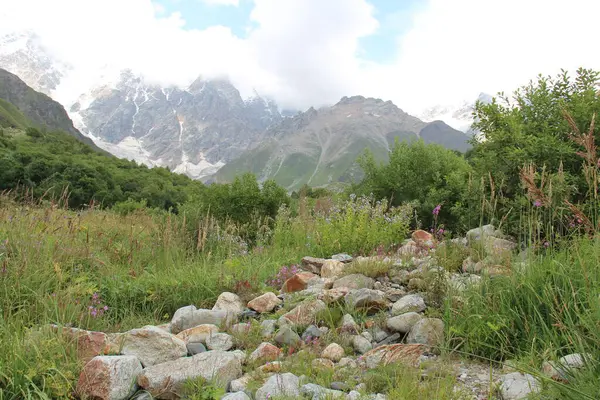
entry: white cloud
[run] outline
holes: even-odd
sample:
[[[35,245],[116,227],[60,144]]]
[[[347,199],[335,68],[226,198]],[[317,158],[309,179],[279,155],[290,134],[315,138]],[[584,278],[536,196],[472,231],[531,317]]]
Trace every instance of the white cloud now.
[[[199,0],[202,2],[209,5],[220,6],[239,6],[239,0]]]
[[[45,43],[57,56],[74,64],[76,72],[68,83],[68,93],[83,92],[103,68],[108,71],[128,67],[157,82],[184,85],[201,74],[207,77],[227,76],[247,95],[255,88],[287,107],[307,108],[337,101],[341,96],[359,94],[392,100],[403,109],[414,112],[432,104],[452,102],[475,96],[482,91],[494,94],[500,90],[510,91],[539,74],[556,74],[561,67],[573,69],[582,66],[600,69],[600,54],[594,50],[595,19],[600,13],[600,2],[589,0],[504,0],[430,0],[414,14],[409,31],[397,40],[398,46],[389,50],[394,62],[381,64],[362,59],[364,54],[359,47],[359,39],[377,31],[379,24],[368,0],[255,0],[251,17],[252,27],[245,38],[238,37],[227,27],[215,26],[202,30],[188,30],[183,15],[169,14],[150,0],[59,0],[52,2],[40,0],[21,0],[12,2],[0,10],[0,32],[28,28],[36,30]],[[237,0],[203,0],[214,3],[237,4]]]

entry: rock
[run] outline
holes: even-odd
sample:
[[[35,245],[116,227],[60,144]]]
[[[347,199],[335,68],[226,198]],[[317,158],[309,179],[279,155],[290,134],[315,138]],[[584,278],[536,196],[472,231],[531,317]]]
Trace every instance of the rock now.
[[[236,322],[237,318],[237,314],[229,311],[217,310],[197,309],[193,306],[187,306],[176,311],[171,322],[171,329],[174,334],[180,333],[181,331],[204,324],[211,324],[219,326],[223,323],[232,324]]]
[[[330,384],[331,389],[339,391],[343,391],[345,392],[349,390],[349,386],[348,384],[344,382],[335,381]]]
[[[317,299],[318,300],[307,300],[301,303],[280,318],[280,326],[283,318],[284,323],[290,324],[294,326],[299,325],[308,325],[316,322],[316,318],[319,313],[327,308],[326,304],[322,301]]]
[[[287,326],[282,326],[279,330],[275,336],[274,341],[281,345],[294,345],[301,341],[300,337],[291,327]]]
[[[350,314],[347,314],[343,315],[342,320],[341,331],[345,333],[358,333],[359,329],[358,325]]]
[[[448,282],[449,288],[455,291],[462,292],[473,286],[481,284],[481,277],[477,275],[469,274],[452,274]]]
[[[435,240],[432,234],[423,230],[417,230],[412,233],[411,237],[414,242],[415,242],[417,246],[425,248],[430,248],[434,246]]]
[[[421,252],[421,250],[414,241],[410,240],[410,241],[400,247],[397,252],[397,255],[405,257],[409,257],[418,256]]]
[[[241,377],[230,382],[230,389],[232,392],[236,392],[247,391],[248,386],[253,380],[253,376],[249,374],[246,374]]]
[[[187,355],[187,350],[185,342],[174,335],[166,332],[154,326],[147,326],[140,329],[134,329],[125,333],[123,340],[123,346],[121,350],[121,354],[135,356],[139,359],[144,367],[146,367],[177,359]]]
[[[284,282],[281,291],[285,293],[289,293],[296,292],[304,290],[308,287],[308,283],[311,279],[319,277],[311,272],[301,272],[296,274]]]
[[[338,366],[341,368],[347,367],[352,369],[357,368],[357,361],[352,358],[348,357],[344,357],[339,361]]]
[[[153,400],[153,398],[147,391],[141,390],[140,390],[133,395],[130,400]]]
[[[254,362],[258,360],[267,361],[274,361],[278,359],[281,354],[281,350],[277,347],[268,342],[264,342],[259,345],[257,349],[252,352],[249,357],[249,362]]]
[[[423,318],[421,315],[415,312],[409,312],[393,317],[389,318],[386,322],[386,326],[391,330],[395,332],[406,333],[410,332],[412,328],[417,322]]]
[[[180,398],[185,382],[190,379],[196,379],[200,377],[213,382],[217,387],[226,388],[232,380],[239,378],[242,374],[241,362],[234,354],[221,351],[211,351],[152,366],[144,369],[138,377],[138,385],[145,389],[158,399],[175,399]]]
[[[444,341],[444,323],[441,319],[435,318],[424,318],[418,321],[417,321],[410,331],[407,338],[407,343],[416,343],[436,347],[443,345]]]
[[[332,256],[331,255],[331,259],[345,263],[349,263],[353,261],[353,257],[348,254],[344,253],[339,253],[341,254],[336,254]]]
[[[334,362],[338,362],[345,356],[345,352],[342,346],[341,346],[336,343],[331,343],[325,348],[321,354],[322,359],[323,358],[328,359]]]
[[[334,260],[326,260],[323,264],[321,268],[320,274],[322,278],[337,278],[342,275],[345,268],[344,263]]]
[[[372,346],[370,341],[362,336],[357,335],[352,337],[352,345],[355,350],[359,353],[362,354],[366,353],[372,349]]]
[[[333,285],[333,289],[341,287],[352,289],[361,289],[363,288],[372,289],[374,285],[374,280],[371,278],[361,274],[351,274],[338,279],[334,281]]]
[[[209,350],[217,350],[226,351],[230,350],[233,346],[233,337],[225,333],[217,333],[210,336],[206,339],[206,345]]]
[[[343,287],[339,287],[332,289],[323,291],[319,294],[317,298],[323,301],[327,304],[329,304],[337,302],[341,299],[347,294],[349,293],[350,289]]]
[[[247,335],[251,330],[252,326],[251,322],[246,322],[248,323],[239,323],[232,326],[230,330],[231,333],[237,335]]]
[[[389,335],[390,337],[390,333],[380,328],[380,327],[376,325],[371,328],[371,330],[372,336],[374,341],[379,342],[385,340]]]
[[[261,326],[262,334],[263,338],[272,336],[275,332],[277,321],[275,320],[264,320],[261,322]]]
[[[374,341],[373,340],[373,337],[370,332],[366,331],[362,331],[360,335],[362,336],[370,342]]]
[[[96,356],[85,365],[79,377],[76,390],[79,396],[83,398],[91,398],[105,400],[120,400],[129,399],[137,390],[136,380],[138,376],[142,371],[142,365],[136,356]]]
[[[406,294],[405,290],[397,288],[388,288],[384,290],[384,291],[386,299],[393,303],[399,300],[406,295]]]
[[[118,354],[120,350],[120,343],[111,343],[111,334],[108,335],[102,332],[89,331],[84,329],[64,327],[52,324],[48,327],[54,331],[60,333],[70,343],[74,343],[76,348],[78,358],[85,362],[86,362],[99,355]]]
[[[380,346],[364,354],[363,359],[368,368],[374,368],[380,365],[386,365],[396,363],[398,363],[413,367],[418,367],[422,355],[424,354],[425,346],[420,344],[393,344],[389,345]]]
[[[425,291],[427,290],[428,286],[427,282],[423,279],[419,278],[412,278],[411,280],[410,278],[408,285],[408,289],[412,291]]]
[[[193,355],[205,352],[207,351],[205,345],[201,343],[197,342],[193,342],[195,343],[190,343],[186,344],[186,347],[188,351],[188,354],[193,356]]]
[[[219,295],[215,304],[212,310],[217,311],[228,311],[234,313],[239,314],[245,310],[245,306],[243,302],[238,295],[228,292],[224,292]]]
[[[248,308],[252,309],[260,313],[268,313],[274,310],[278,306],[282,303],[282,300],[278,298],[273,292],[268,292],[264,294],[255,298],[248,303]]]
[[[281,372],[282,367],[282,363],[279,361],[274,361],[272,362],[268,362],[265,364],[257,368],[257,370],[263,373],[276,373]]]
[[[256,311],[248,309],[246,309],[240,313],[239,316],[239,320],[244,321],[255,319],[257,319],[259,315]]]
[[[333,361],[325,358],[317,358],[312,360],[311,365],[313,368],[318,369],[334,369],[334,365]]]
[[[393,304],[391,312],[393,316],[397,316],[409,312],[423,312],[426,308],[425,302],[421,296],[417,294],[411,294],[406,296],[405,296],[395,303]]]
[[[233,355],[243,364],[245,361],[247,357],[246,352],[245,352],[242,350],[238,349],[230,352],[229,353]]]
[[[313,340],[313,339],[321,337],[323,333],[318,327],[314,325],[310,325],[304,332],[302,335],[302,340],[306,342],[309,340]]]
[[[395,333],[387,337],[380,341],[378,341],[377,346],[387,345],[395,343],[399,341],[400,341],[401,337],[402,337],[400,333]]]
[[[558,362],[547,361],[543,363],[542,368],[543,373],[554,380],[568,381],[569,376],[572,369],[578,369],[583,368],[586,364],[586,360],[589,361],[592,357],[589,355],[583,355],[578,353],[574,353],[561,357]]]
[[[287,396],[292,398],[296,398],[301,396],[299,388],[300,386],[300,381],[298,377],[290,373],[286,373],[282,374],[276,374],[270,377],[265,383],[265,384],[258,389],[255,395],[255,400],[266,400],[273,397],[282,396]]]
[[[479,241],[485,236],[489,237],[490,236],[497,236],[498,233],[493,225],[485,225],[478,228],[472,229],[467,232],[466,236],[467,244],[471,245]]]
[[[409,276],[409,272],[405,270],[399,270],[394,272],[394,274],[390,277],[392,282],[401,285],[407,285],[410,279]]]
[[[380,291],[363,288],[364,289],[352,290],[345,296],[345,301],[348,306],[358,310],[362,310],[370,312],[389,308],[384,292]]]
[[[300,393],[305,397],[309,398],[313,400],[328,400],[340,398],[345,398],[346,396],[344,392],[325,388],[316,384],[311,383],[303,385],[300,389]]]
[[[227,393],[225,396],[221,397],[221,400],[251,400],[251,398],[245,393],[241,391],[239,392],[231,393]]]
[[[500,385],[499,390],[503,400],[515,400],[526,399],[531,394],[537,393],[541,391],[541,387],[537,380],[532,375],[515,372],[502,376],[499,381]]]
[[[326,259],[310,257],[303,257],[301,261],[301,264],[303,268],[308,270],[313,273],[318,274],[320,274],[323,264],[328,260]]]
[[[219,329],[216,325],[210,324],[204,324],[200,325],[187,329],[175,335],[186,343],[201,343],[206,344],[206,339],[210,336],[214,334],[218,333]]]

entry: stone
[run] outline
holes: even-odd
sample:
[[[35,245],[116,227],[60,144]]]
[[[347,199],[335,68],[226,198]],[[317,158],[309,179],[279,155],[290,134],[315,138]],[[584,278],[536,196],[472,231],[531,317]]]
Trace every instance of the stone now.
[[[205,345],[202,343],[196,342],[185,344],[189,355],[193,355],[205,352],[207,351]]]
[[[341,327],[341,331],[345,333],[358,333],[359,329],[358,325],[350,314],[346,314],[344,315],[343,315],[341,323],[342,323]]]
[[[378,341],[377,346],[386,345],[392,344],[397,342],[400,341],[401,337],[402,337],[400,333],[395,333],[389,336],[380,341]]]
[[[79,377],[76,390],[78,394],[81,398],[90,398],[102,400],[123,400],[128,399],[136,392],[137,388],[136,380],[138,376],[142,371],[142,365],[136,356],[96,356],[89,361],[84,367]]]
[[[187,350],[185,342],[174,335],[166,332],[154,326],[147,326],[140,329],[134,329],[125,333],[123,340],[123,345],[121,350],[121,354],[135,356],[139,359],[144,367],[146,367],[174,360],[187,355]]]
[[[325,348],[321,354],[322,359],[323,358],[328,359],[334,362],[338,362],[345,356],[345,352],[343,348],[343,347],[336,343],[331,343]]]
[[[53,324],[49,326],[53,331],[58,332],[69,342],[75,344],[78,358],[85,362],[86,362],[99,355],[104,355],[114,353],[118,354],[121,349],[117,346],[111,346],[110,336],[102,332],[89,331],[87,330],[76,328],[63,327]]]
[[[242,350],[238,349],[239,350],[230,351],[229,353],[233,355],[243,364],[245,361],[247,357],[247,353]]]
[[[320,369],[334,369],[334,365],[333,361],[325,358],[317,358],[312,360],[311,365],[313,368]]]
[[[253,319],[257,319],[259,315],[256,311],[248,309],[245,309],[244,311],[239,314],[239,320],[244,321],[252,320]]]
[[[351,291],[345,296],[345,301],[348,306],[357,310],[361,310],[369,312],[374,312],[388,308],[388,303],[385,297],[385,293],[381,291],[364,288]]]
[[[303,268],[308,270],[313,273],[318,274],[320,274],[321,269],[323,264],[327,261],[329,261],[327,259],[310,257],[303,257],[301,260],[301,264]]]
[[[344,253],[340,253],[331,256],[331,259],[339,261],[345,263],[349,263],[353,261],[353,257],[348,254]]]
[[[409,274],[409,272],[405,270],[399,270],[394,272],[394,274],[390,277],[392,282],[396,284],[403,285],[409,284],[408,283],[410,279]]]
[[[265,364],[257,368],[257,370],[263,373],[276,373],[281,372],[282,367],[282,363],[279,361],[274,361],[272,362],[268,362]]]
[[[318,327],[314,325],[310,325],[303,333],[302,336],[302,340],[306,342],[306,341],[321,337],[323,333]]]
[[[317,298],[323,301],[327,304],[334,303],[340,301],[343,297],[349,293],[350,289],[343,287],[340,287],[328,290],[325,290],[318,295]]]
[[[242,375],[241,361],[232,353],[220,351],[211,351],[184,358],[152,366],[144,369],[137,379],[138,385],[146,390],[157,399],[177,399],[181,397],[182,390],[187,380],[201,378],[211,381],[218,387],[226,389],[231,381],[238,378]]]
[[[419,278],[412,278],[411,280],[410,278],[408,285],[408,289],[412,291],[425,291],[427,290],[428,286],[427,282],[423,279]]]
[[[230,393],[225,394],[221,399],[222,400],[251,400],[251,398],[245,393],[241,391],[240,392]]]
[[[406,243],[399,248],[397,252],[397,255],[405,257],[409,257],[418,256],[421,252],[421,250],[414,241],[410,240],[410,241]]]
[[[293,309],[280,318],[280,326],[283,319],[284,324],[290,324],[294,326],[299,325],[308,325],[316,322],[316,318],[319,313],[327,308],[326,304],[322,301],[317,299],[315,300],[307,300],[299,304]]]
[[[346,396],[344,392],[326,388],[316,384],[310,383],[303,385],[300,389],[300,393],[305,397],[309,398],[313,400],[329,400],[341,398],[345,398]]]
[[[423,318],[415,323],[415,324],[410,331],[407,337],[407,343],[415,343],[422,344],[434,347],[438,347],[444,344],[444,323],[441,319],[435,318]]]
[[[281,345],[294,345],[301,341],[300,336],[289,326],[282,326],[277,333],[274,338],[275,342]]]
[[[133,395],[130,400],[153,400],[153,397],[147,392],[143,390],[140,390]]]
[[[352,337],[352,345],[355,350],[356,351],[360,354],[364,354],[371,350],[372,349],[372,345],[370,341],[362,336],[357,335]]]
[[[239,314],[245,310],[245,305],[238,295],[228,292],[222,292],[219,296],[212,310],[215,311],[228,311],[234,313]]]
[[[233,346],[233,338],[231,335],[224,333],[217,333],[210,336],[206,339],[206,345],[209,350],[217,350],[226,351],[230,350]]]
[[[471,245],[481,240],[485,236],[497,236],[497,231],[493,225],[483,225],[481,227],[469,230],[466,235],[467,245]]]
[[[338,366],[341,368],[347,367],[353,369],[357,368],[357,361],[352,358],[348,357],[344,357],[339,361]]]
[[[384,290],[385,296],[386,299],[393,303],[399,300],[406,295],[406,294],[405,290],[398,288],[388,288]]]
[[[333,289],[341,287],[352,289],[361,289],[363,288],[372,289],[375,281],[371,278],[361,274],[350,274],[352,275],[347,275],[334,281],[333,285]]]
[[[246,335],[251,331],[252,327],[252,326],[251,322],[247,322],[245,323],[241,323],[235,324],[230,328],[230,332],[233,334],[238,335]]]
[[[405,333],[409,333],[412,328],[417,322],[423,318],[422,315],[415,312],[409,312],[404,314],[403,314],[387,319],[386,326],[391,330],[395,332]]]
[[[393,304],[391,312],[393,316],[397,316],[409,312],[421,312],[425,310],[426,306],[422,296],[415,294],[412,294],[405,296]]]
[[[425,248],[430,248],[434,246],[435,240],[432,234],[423,230],[417,230],[412,233],[411,237],[417,246]]]
[[[274,361],[278,359],[281,354],[281,350],[277,347],[267,342],[263,342],[250,354],[249,359],[250,362],[254,362],[259,360],[266,361]]]
[[[258,389],[255,395],[255,400],[266,400],[273,397],[282,396],[286,396],[296,398],[301,396],[299,388],[300,388],[300,381],[298,377],[290,373],[286,373],[282,374],[276,374],[267,379],[264,385]]]
[[[363,359],[368,368],[374,368],[380,365],[385,365],[397,363],[413,367],[418,367],[420,362],[421,357],[425,351],[425,346],[420,344],[391,344],[389,345],[379,346],[364,354]]]
[[[278,298],[273,292],[268,292],[264,294],[255,298],[248,303],[248,308],[252,309],[260,313],[268,313],[274,310],[278,306],[282,303],[282,300]]]
[[[320,274],[322,278],[337,278],[342,275],[345,268],[345,264],[339,261],[333,260],[326,260],[323,264],[321,268]]]
[[[206,344],[206,339],[210,336],[214,334],[218,333],[219,329],[216,325],[210,324],[204,324],[200,325],[187,329],[175,335],[186,343],[199,343]]]
[[[270,337],[275,333],[277,322],[276,320],[263,320],[260,325],[263,338]]]
[[[501,396],[503,400],[515,400],[526,399],[529,395],[541,392],[541,386],[537,380],[531,375],[518,372],[514,372],[503,376],[499,380],[499,388]]]
[[[374,341],[373,340],[373,337],[371,333],[367,331],[362,331],[360,335],[362,336],[370,342]]]
[[[390,333],[380,328],[380,327],[376,325],[371,328],[371,333],[374,341],[376,342],[380,342],[384,340],[391,335],[390,334]]]
[[[249,374],[246,374],[241,377],[230,382],[230,390],[233,392],[239,392],[244,391],[244,392],[248,389],[248,385],[253,381],[253,376]]]
[[[232,324],[236,322],[237,318],[237,314],[229,311],[217,310],[197,309],[193,306],[189,306],[178,309],[175,313],[171,322],[171,329],[174,334],[177,334],[187,329],[204,324],[211,324],[219,326],[223,323],[228,324]]]
[[[349,386],[348,384],[344,382],[335,381],[330,384],[331,389],[339,391],[343,391],[345,392],[349,390]]]
[[[282,287],[281,291],[285,293],[291,293],[300,291],[305,290],[308,286],[309,281],[314,278],[319,277],[311,272],[300,272],[285,281]]]

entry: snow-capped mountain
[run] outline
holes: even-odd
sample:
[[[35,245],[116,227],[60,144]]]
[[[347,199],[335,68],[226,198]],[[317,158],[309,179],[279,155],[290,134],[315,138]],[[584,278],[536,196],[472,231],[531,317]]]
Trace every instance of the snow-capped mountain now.
[[[484,103],[490,103],[493,97],[485,93],[480,93],[478,97],[474,100],[466,100],[457,104],[445,105],[437,105],[425,110],[417,116],[424,121],[429,122],[437,120],[443,121],[455,129],[471,134],[475,134],[471,127],[474,120],[473,111],[478,100]]]

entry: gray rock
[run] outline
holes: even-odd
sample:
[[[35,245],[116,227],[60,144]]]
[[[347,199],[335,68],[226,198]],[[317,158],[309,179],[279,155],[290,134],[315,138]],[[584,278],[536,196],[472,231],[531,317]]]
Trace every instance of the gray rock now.
[[[77,385],[77,393],[83,398],[94,398],[110,400],[124,400],[130,398],[137,390],[136,380],[138,376],[142,371],[142,366],[137,357],[131,356],[96,356],[85,365],[80,375]]]
[[[283,396],[296,397],[300,397],[300,379],[296,376],[290,373],[285,373],[281,374],[276,374],[270,377],[265,383],[265,384],[258,389],[255,395],[255,400],[266,400],[272,397]]]
[[[390,337],[390,333],[382,329],[378,326],[376,326],[371,329],[372,336],[374,341],[379,342],[385,340],[389,335]]]
[[[277,323],[277,320],[273,320],[271,319],[269,320],[264,320],[261,322],[262,336],[264,337],[268,337],[272,336],[275,332]]]
[[[144,367],[150,366],[168,361],[174,360],[187,355],[187,350],[185,342],[174,335],[154,326],[147,326],[140,329],[134,329],[125,333],[123,336],[121,354],[135,356],[139,359]]]
[[[352,262],[353,258],[349,254],[343,253],[339,253],[341,254],[336,254],[332,256],[331,255],[331,259],[343,262],[344,263],[348,263]]]
[[[340,398],[345,398],[345,392],[325,388],[316,384],[310,383],[303,385],[300,389],[300,393],[304,396],[312,399],[313,400],[328,400]]]
[[[377,345],[378,346],[388,345],[391,344],[399,342],[401,338],[402,337],[400,333],[395,333],[387,337],[383,340],[378,342]]]
[[[352,275],[347,275],[334,281],[333,288],[345,287],[351,289],[361,289],[363,288],[372,289],[374,285],[374,280],[371,278],[361,274],[350,274]]]
[[[342,318],[342,323],[341,328],[342,332],[353,333],[358,333],[359,329],[359,328],[353,317],[349,314],[345,314]]]
[[[233,337],[225,333],[217,333],[210,336],[206,339],[206,343],[209,350],[217,350],[226,351],[230,350],[233,346]]]
[[[373,341],[373,337],[371,333],[367,331],[363,331],[360,335],[371,342]]]
[[[397,316],[409,312],[421,312],[425,310],[426,306],[422,296],[415,294],[411,294],[406,296],[405,296],[395,303],[393,304],[391,312],[393,316]]]
[[[189,343],[186,345],[188,352],[188,354],[193,356],[193,355],[205,352],[207,351],[205,346],[201,343],[197,342],[193,343]]]
[[[403,285],[409,284],[408,283],[410,279],[409,274],[409,272],[405,270],[397,270],[399,271],[394,271],[394,273],[391,277],[391,281],[396,284]]]
[[[238,314],[221,310],[215,310],[197,309],[193,306],[188,306],[177,310],[175,313],[171,322],[171,329],[174,334],[176,334],[184,330],[203,324],[213,324],[218,326],[224,323],[232,324],[236,322]]]
[[[274,341],[281,345],[293,345],[301,341],[300,337],[291,327],[287,326],[282,326],[279,330],[275,336]]]
[[[219,310],[224,311],[233,312],[231,313],[239,314],[245,310],[245,305],[243,301],[236,294],[228,292],[222,292],[219,296],[212,310],[217,311]]]
[[[245,323],[241,323],[235,324],[230,328],[230,332],[233,334],[240,335],[244,335],[248,334],[252,327],[252,326],[251,322],[247,322]]]
[[[407,343],[417,343],[435,347],[443,345],[444,341],[444,323],[441,319],[433,318],[423,318],[415,323],[415,324],[410,331],[407,338]]]
[[[500,385],[499,389],[503,400],[515,400],[526,399],[531,394],[538,393],[541,391],[541,387],[538,381],[531,375],[518,372],[515,372],[502,376],[499,381]]]
[[[385,297],[385,292],[363,288],[362,289],[352,290],[344,297],[345,302],[348,306],[358,310],[376,311],[388,308],[388,303]]]
[[[235,357],[243,364],[245,361],[247,357],[247,355],[245,351],[241,350],[237,349],[239,350],[235,350],[228,353],[232,354]]]
[[[142,391],[144,390],[136,392],[133,396],[132,396],[130,400],[153,400],[153,398],[151,394],[146,391]]]
[[[347,383],[343,382],[335,381],[330,384],[331,389],[339,391],[344,391],[344,392],[349,390],[349,386]]]
[[[417,322],[423,318],[422,315],[415,312],[409,312],[393,317],[389,318],[386,322],[386,326],[391,330],[395,332],[408,333]]]
[[[326,259],[310,257],[303,257],[301,261],[302,266],[309,271],[314,273],[316,274],[320,274],[322,266],[328,260]]]
[[[173,399],[181,397],[182,390],[186,381],[190,379],[196,379],[200,377],[211,381],[219,387],[226,388],[232,380],[239,378],[242,374],[241,361],[232,353],[220,351],[211,351],[152,366],[144,369],[137,379],[138,384],[158,399]]]
[[[248,392],[248,386],[249,384],[253,379],[252,375],[248,374],[246,374],[241,377],[230,382],[230,391],[233,392]]]
[[[241,391],[240,392],[230,393],[228,393],[222,397],[221,396],[221,400],[251,400],[251,398],[245,393]]]
[[[367,352],[372,349],[372,346],[370,341],[362,336],[357,335],[352,337],[352,345],[355,350],[360,354],[363,354]]]
[[[312,339],[320,337],[324,334],[323,333],[318,327],[314,325],[310,325],[304,332],[302,335],[302,339],[303,341],[307,341],[308,339]]]
[[[466,236],[467,244],[470,245],[480,240],[485,236],[489,237],[490,236],[496,236],[497,233],[495,227],[492,225],[485,225],[478,228],[472,229],[467,232]]]

